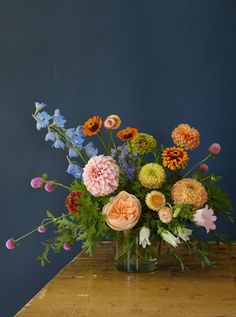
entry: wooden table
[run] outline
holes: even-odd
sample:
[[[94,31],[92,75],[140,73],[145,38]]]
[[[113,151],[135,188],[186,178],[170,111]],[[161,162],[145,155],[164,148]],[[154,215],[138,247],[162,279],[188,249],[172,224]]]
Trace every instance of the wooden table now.
[[[223,245],[213,247],[216,251],[215,258],[218,264],[216,269],[201,270],[191,258],[191,272],[182,273],[177,266],[170,266],[170,259],[163,255],[159,270],[152,273],[125,273],[117,271],[113,266],[113,256],[111,243],[104,241],[92,259],[83,252],[70,263],[54,278],[27,304],[14,316],[21,317],[110,317],[116,316],[121,317],[131,316],[156,317],[227,317],[236,317],[236,243],[230,251]]]

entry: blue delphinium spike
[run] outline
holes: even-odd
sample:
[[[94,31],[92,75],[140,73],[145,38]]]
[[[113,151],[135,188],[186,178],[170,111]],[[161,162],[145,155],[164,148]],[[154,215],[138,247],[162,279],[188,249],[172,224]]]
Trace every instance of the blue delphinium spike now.
[[[98,153],[98,149],[94,147],[94,146],[93,142],[89,142],[84,148],[85,149],[85,153],[86,153],[88,157],[92,157],[97,155]]]
[[[35,107],[37,111],[39,111],[43,109],[45,106],[46,108],[46,104],[37,102],[35,102]]]
[[[51,116],[46,112],[44,111],[39,113],[35,116],[36,122],[37,120],[36,126],[37,130],[41,130],[39,129],[44,128],[48,125],[50,118],[51,120]]]
[[[66,121],[62,115],[60,114],[60,110],[58,109],[56,109],[53,116],[53,123],[57,126],[61,128],[64,128]]]
[[[81,167],[76,164],[72,163],[70,163],[66,171],[69,174],[73,176],[75,177],[73,178],[80,179],[82,176],[82,171]]]
[[[64,149],[65,147],[65,145],[63,141],[57,137],[55,142],[54,142],[52,146],[57,149]]]
[[[49,141],[50,140],[54,142],[55,142],[57,137],[56,133],[49,131],[46,135],[45,137],[45,141]]]
[[[70,158],[77,157],[78,157],[78,153],[76,152],[74,148],[70,148],[69,150],[69,154],[68,154]]]

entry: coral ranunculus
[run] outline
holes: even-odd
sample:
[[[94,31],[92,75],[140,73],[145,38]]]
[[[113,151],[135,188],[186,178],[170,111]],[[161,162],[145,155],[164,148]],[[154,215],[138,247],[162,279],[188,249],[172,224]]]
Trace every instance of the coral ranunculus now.
[[[175,145],[182,147],[186,150],[193,150],[199,146],[200,142],[200,134],[198,130],[192,127],[191,127],[187,124],[179,124],[172,132],[172,138]]]
[[[132,229],[137,223],[140,217],[141,213],[141,203],[134,195],[130,194],[125,191],[121,191],[117,196],[110,198],[110,200],[103,208],[103,212],[106,216],[106,221],[109,227],[116,231],[120,231]]]
[[[98,116],[94,116],[90,118],[84,123],[84,124],[82,129],[84,134],[90,136],[96,135],[100,130],[102,126],[102,118]]]
[[[189,157],[186,151],[179,147],[172,147],[168,148],[165,148],[162,154],[163,164],[163,166],[169,168],[167,169],[174,170],[184,168],[187,164],[189,160]]]
[[[188,178],[183,178],[183,179],[179,181],[174,184],[171,191],[172,197],[174,204],[189,204],[193,206],[193,210],[195,210],[201,208],[206,202],[208,198],[208,195],[204,186],[198,181],[194,179]]]
[[[100,156],[95,156],[90,159],[85,166],[83,172],[83,180],[84,184],[89,192],[95,197],[108,195],[114,192],[117,188],[119,184],[119,168],[114,159],[110,156],[98,155]]]
[[[117,133],[117,137],[121,139],[123,141],[128,141],[132,139],[138,134],[138,130],[136,128],[126,127],[125,129],[121,130]]]

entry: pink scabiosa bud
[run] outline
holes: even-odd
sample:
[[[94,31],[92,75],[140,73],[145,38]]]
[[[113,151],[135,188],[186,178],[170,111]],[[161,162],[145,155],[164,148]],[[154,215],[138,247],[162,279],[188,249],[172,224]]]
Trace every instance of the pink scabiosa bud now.
[[[45,233],[47,231],[47,227],[43,226],[39,226],[37,230],[39,233]]]
[[[56,185],[51,182],[47,182],[45,185],[45,187],[44,187],[47,192],[51,192],[54,191],[54,190],[56,186]]]
[[[67,251],[70,251],[72,249],[72,245],[71,244],[66,242],[66,243],[63,244],[63,249]]]
[[[34,188],[38,188],[42,187],[44,182],[43,178],[39,177],[35,177],[37,178],[33,178],[31,181],[31,187]]]
[[[221,145],[217,143],[213,143],[209,148],[209,152],[214,155],[216,155],[220,153],[221,149]]]
[[[200,172],[205,173],[207,173],[209,169],[208,165],[206,164],[201,164],[199,167]]]
[[[6,244],[6,248],[10,250],[15,248],[16,246],[16,244],[14,240],[13,239],[9,239],[7,240],[5,246]]]

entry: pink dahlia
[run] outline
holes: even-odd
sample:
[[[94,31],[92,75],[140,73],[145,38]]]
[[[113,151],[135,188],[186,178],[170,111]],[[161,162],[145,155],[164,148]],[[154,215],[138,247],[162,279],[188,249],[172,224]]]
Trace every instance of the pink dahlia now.
[[[112,193],[117,189],[119,182],[119,168],[114,159],[109,156],[100,155],[91,158],[85,166],[83,172],[83,180],[84,184],[89,192],[95,197],[108,195]]]

